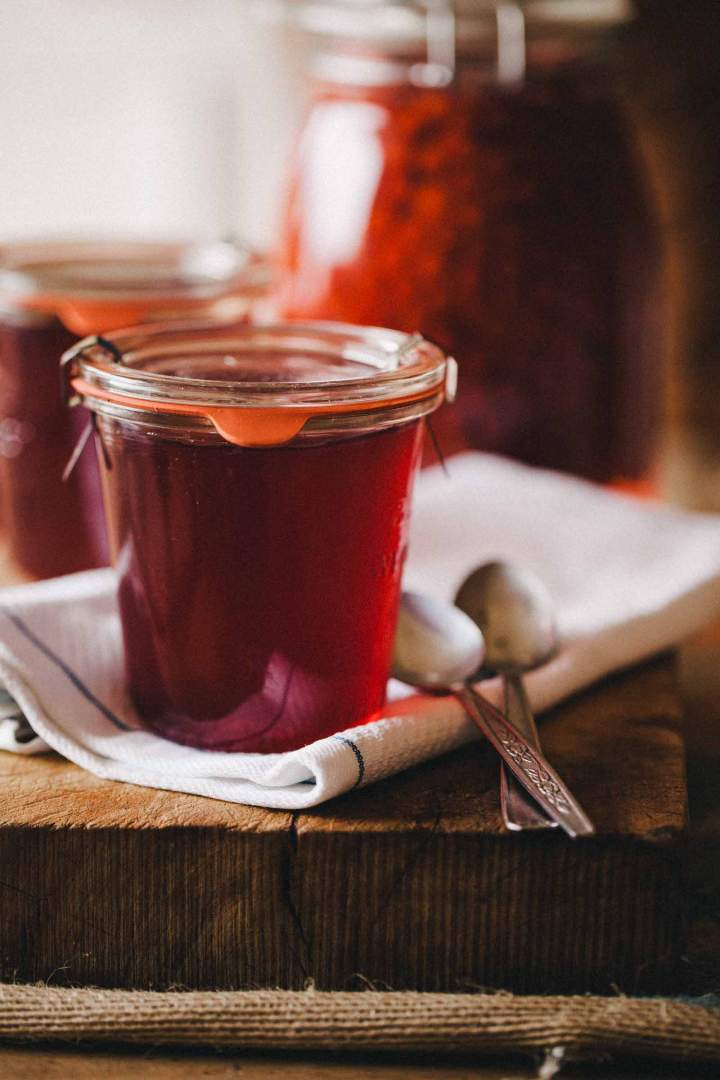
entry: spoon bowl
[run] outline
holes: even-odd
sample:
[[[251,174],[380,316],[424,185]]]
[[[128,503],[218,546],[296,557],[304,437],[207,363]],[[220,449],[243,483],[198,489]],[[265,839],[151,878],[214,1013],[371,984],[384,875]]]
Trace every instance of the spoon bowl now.
[[[544,663],[557,649],[557,631],[553,613],[553,602],[544,584],[531,572],[507,563],[498,561],[485,564],[472,572],[464,581],[456,594],[455,603],[481,630],[485,638],[487,664],[499,672],[521,673]]]
[[[462,684],[472,677],[484,661],[485,648],[482,633],[469,617],[453,605],[414,593],[403,593],[396,632],[392,670],[394,676],[404,682],[429,690],[443,690]]]

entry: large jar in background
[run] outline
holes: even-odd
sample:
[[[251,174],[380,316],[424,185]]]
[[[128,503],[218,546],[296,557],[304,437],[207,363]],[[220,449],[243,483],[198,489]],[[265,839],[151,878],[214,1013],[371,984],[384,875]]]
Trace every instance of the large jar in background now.
[[[468,0],[395,3],[359,0],[352,4],[327,0],[296,5],[318,42],[310,104],[294,159],[279,252],[279,305],[284,317],[343,319],[425,333],[456,357],[459,365],[458,399],[452,411],[440,410],[432,422],[445,452],[473,446],[605,482],[642,488],[652,469],[661,417],[663,356],[658,237],[638,153],[612,80],[612,35],[631,14],[620,0],[507,3]]]
[[[28,243],[0,246],[0,520],[14,571],[25,577],[44,578],[105,565],[108,555],[97,461],[91,450],[82,454],[66,481],[62,475],[91,418],[85,409],[67,411],[61,397],[58,374],[60,355],[83,335],[109,331],[131,323],[209,314],[236,320],[245,317],[266,286],[266,267],[254,256],[230,243],[182,244],[108,241]]]

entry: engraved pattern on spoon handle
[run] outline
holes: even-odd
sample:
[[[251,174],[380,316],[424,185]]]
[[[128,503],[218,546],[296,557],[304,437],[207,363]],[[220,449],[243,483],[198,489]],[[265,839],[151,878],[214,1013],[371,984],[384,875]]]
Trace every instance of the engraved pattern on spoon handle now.
[[[499,710],[466,683],[451,688],[472,719],[501,756],[515,776],[528,792],[559,825],[571,836],[594,834],[594,826],[551,765],[507,720]]]
[[[519,674],[507,674],[504,678],[506,709],[506,716],[536,748],[540,749],[540,742],[534,717],[522,678]]]
[[[500,801],[502,818],[509,831],[537,830],[557,827],[558,822],[550,819],[534,799],[532,799],[508,769],[504,762],[500,764]],[[510,723],[536,748],[540,751],[540,743],[531,707],[521,677],[515,674],[508,674],[503,677],[505,714]]]

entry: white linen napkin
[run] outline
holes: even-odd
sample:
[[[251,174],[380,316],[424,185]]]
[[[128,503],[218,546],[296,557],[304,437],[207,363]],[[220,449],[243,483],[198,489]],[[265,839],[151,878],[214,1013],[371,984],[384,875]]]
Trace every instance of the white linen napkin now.
[[[540,712],[609,672],[634,663],[676,643],[720,613],[720,519],[633,500],[571,478],[468,452],[448,460],[449,477],[438,467],[421,473],[416,489],[405,588],[450,598],[471,568],[490,559],[516,560],[544,579],[557,605],[562,646],[553,661],[527,677],[532,705]],[[480,737],[454,699],[411,696],[398,684],[391,684],[391,700],[382,719],[317,741],[297,751],[271,755],[200,751],[174,744],[142,729],[124,688],[121,639],[112,570],[101,570],[0,590],[0,737],[0,748],[29,755],[51,748],[100,777],[287,810],[310,807],[357,786],[367,784]],[[482,688],[497,703],[500,687],[492,680]]]

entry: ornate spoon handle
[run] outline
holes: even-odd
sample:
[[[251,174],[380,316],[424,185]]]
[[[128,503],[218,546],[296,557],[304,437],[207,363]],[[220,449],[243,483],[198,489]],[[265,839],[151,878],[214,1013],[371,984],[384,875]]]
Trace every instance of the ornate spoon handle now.
[[[537,830],[556,827],[558,823],[548,817],[535,800],[530,797],[523,786],[515,779],[505,763],[501,761],[500,772],[500,802],[502,815],[506,828],[511,831]],[[528,741],[537,751],[541,749],[532,711],[520,675],[508,674],[503,678],[504,694],[504,713],[508,720]]]
[[[488,701],[466,684],[459,684],[451,688],[472,719],[495,748],[513,774],[537,803],[571,836],[590,835],[594,833],[594,826],[558,775],[539,750],[535,749],[519,731]]]

